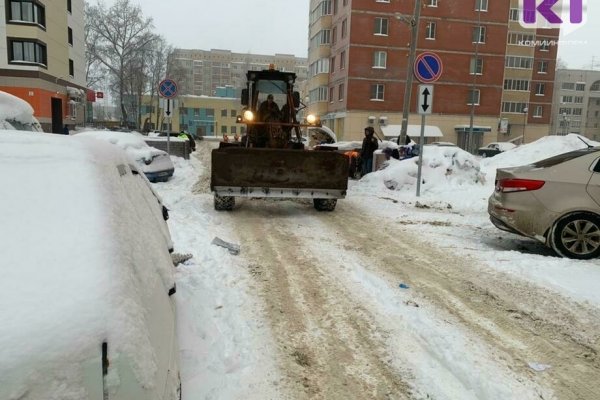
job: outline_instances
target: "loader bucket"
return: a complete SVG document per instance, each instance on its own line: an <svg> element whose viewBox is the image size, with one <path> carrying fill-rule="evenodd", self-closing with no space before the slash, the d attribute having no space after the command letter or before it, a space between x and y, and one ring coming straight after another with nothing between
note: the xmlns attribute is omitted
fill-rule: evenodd
<svg viewBox="0 0 600 400"><path fill-rule="evenodd" d="M347 188L349 162L345 156L336 152L326 151L236 147L223 147L212 151L211 189L219 196L271 197L290 198L336 199L345 197Z"/></svg>

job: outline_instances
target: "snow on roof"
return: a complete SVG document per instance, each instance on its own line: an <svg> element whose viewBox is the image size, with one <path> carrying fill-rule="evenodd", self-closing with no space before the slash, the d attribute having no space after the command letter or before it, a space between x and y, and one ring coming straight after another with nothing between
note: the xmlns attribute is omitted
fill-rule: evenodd
<svg viewBox="0 0 600 400"><path fill-rule="evenodd" d="M142 302L153 282L168 287L173 281L171 260L161 237L154 234L156 222L144 217L142 207L136 207L133 191L126 189L133 179L142 179L127 170L123 175L116 165L127 166L127 156L115 147L95 140L58 135L42 135L19 131L1 131L0 136L0 185L6 189L0 197L0 209L4 210L0 219L0 276L0 398L18 398L29 390L29 384L46 385L48 398L68 398L61 390L70 390L73 394L81 384L81 363L93 356L99 358L101 342L109 340L113 354L124 352L131 358L137 376L143 382L151 382L155 357L148 344L150 339L144 326L146 311Z"/></svg>

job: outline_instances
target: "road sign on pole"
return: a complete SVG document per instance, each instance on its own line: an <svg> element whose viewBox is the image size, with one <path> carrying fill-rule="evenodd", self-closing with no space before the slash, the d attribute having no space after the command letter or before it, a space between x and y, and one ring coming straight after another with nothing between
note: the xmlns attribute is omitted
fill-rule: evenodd
<svg viewBox="0 0 600 400"><path fill-rule="evenodd" d="M414 69L415 75L420 82L425 83L431 83L437 81L440 77L442 73L443 69L443 65L441 59L437 54L430 52L425 52L418 55L415 61Z"/></svg>
<svg viewBox="0 0 600 400"><path fill-rule="evenodd" d="M170 79L165 79L159 83L158 91L160 96L169 99L173 98L177 96L178 89L177 85L174 80Z"/></svg>
<svg viewBox="0 0 600 400"><path fill-rule="evenodd" d="M419 85L418 113L421 115L429 115L432 113L433 99L433 85Z"/></svg>

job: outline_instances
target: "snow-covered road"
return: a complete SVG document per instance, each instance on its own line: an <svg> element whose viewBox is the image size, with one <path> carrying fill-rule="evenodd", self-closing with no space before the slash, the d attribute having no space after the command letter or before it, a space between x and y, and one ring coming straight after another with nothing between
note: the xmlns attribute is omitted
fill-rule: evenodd
<svg viewBox="0 0 600 400"><path fill-rule="evenodd" d="M598 275L598 261L576 262L556 258L538 244L501 233L488 225L481 210L449 209L432 200L406 201L395 193L369 192L355 186L333 213L319 213L306 201L241 200L231 213L214 212L208 184L210 142L202 142L191 163L179 159L174 180L156 186L171 210L170 224L177 253L191 252L195 257L178 267L178 303L184 397L196 399L308 399L600 399L599 318L593 295L570 296L582 285L580 281L562 283L563 290L556 290L559 273L542 278L535 276L535 269L547 264L550 271L568 268L591 279ZM242 245L238 257L210 243L215 236Z"/></svg>

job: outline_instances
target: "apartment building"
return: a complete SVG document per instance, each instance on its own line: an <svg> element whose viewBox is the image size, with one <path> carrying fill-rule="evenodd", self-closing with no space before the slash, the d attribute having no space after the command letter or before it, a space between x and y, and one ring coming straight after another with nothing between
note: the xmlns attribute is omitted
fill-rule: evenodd
<svg viewBox="0 0 600 400"><path fill-rule="evenodd" d="M600 71L588 70L581 70L559 69L556 74L554 97L554 108L552 114L552 133L556 135L565 135L569 133L579 134L596 141L600 140Z"/></svg>
<svg viewBox="0 0 600 400"><path fill-rule="evenodd" d="M444 141L451 141L471 150L491 141L523 140L523 136L533 139L549 134L553 84L559 31L524 29L518 23L520 13L518 0L499 1L477 0L423 0L416 41L417 54L427 51L436 53L444 63L441 77L434 85L433 114L427 117L427 125L437 126L442 131ZM414 12L415 1L372 0L311 0L309 39L309 77L307 88L309 95L309 110L320 114L324 122L344 140L362 139L364 126L372 125L380 136L396 136L400 133L411 37L410 21ZM414 78L411 93L409 125L420 125L420 117L417 113L417 91L419 82Z"/></svg>
<svg viewBox="0 0 600 400"><path fill-rule="evenodd" d="M7 0L0 2L0 17L3 22L0 26L0 90L8 92L27 101L34 108L34 114L41 123L46 132L61 133L65 124L72 125L82 123L84 119L86 95L84 28L84 0Z"/></svg>
<svg viewBox="0 0 600 400"><path fill-rule="evenodd" d="M300 91L307 79L307 59L286 54L264 55L245 53L235 53L228 50L211 49L207 51L203 50L195 50L175 49L169 60L169 70L172 77L177 80L181 94L215 96L218 87L232 86L238 94L246 84L246 71L251 70L257 70L268 69L270 64L274 64L276 68L285 71L295 72L297 76L296 82Z"/></svg>

